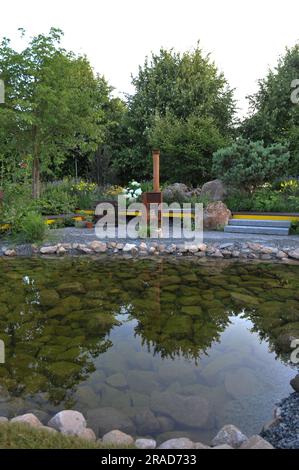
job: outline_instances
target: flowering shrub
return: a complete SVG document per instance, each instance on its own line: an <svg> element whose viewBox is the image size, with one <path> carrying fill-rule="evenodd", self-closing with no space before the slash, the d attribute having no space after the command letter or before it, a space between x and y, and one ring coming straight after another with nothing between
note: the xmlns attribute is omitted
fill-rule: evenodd
<svg viewBox="0 0 299 470"><path fill-rule="evenodd" d="M93 192L96 190L97 186L95 183L86 182L82 180L78 183L74 184L72 187L72 191L77 192Z"/></svg>
<svg viewBox="0 0 299 470"><path fill-rule="evenodd" d="M124 188L120 186L114 185L116 186L111 186L105 191L105 195L108 196L112 197L116 197L124 192Z"/></svg>
<svg viewBox="0 0 299 470"><path fill-rule="evenodd" d="M71 186L71 191L75 196L77 200L77 207L83 210L88 210L93 208L96 202L97 196L96 191L97 193L97 185L94 183L88 182L81 180L80 182L76 183Z"/></svg>
<svg viewBox="0 0 299 470"><path fill-rule="evenodd" d="M138 200L141 196L142 195L142 191L141 184L135 181L131 181L133 182L130 182L128 187L124 190L124 194L129 201L130 202L134 202Z"/></svg>
<svg viewBox="0 0 299 470"><path fill-rule="evenodd" d="M299 181L295 179L288 179L290 180L282 181L280 184L280 191L287 194L294 195L299 195Z"/></svg>

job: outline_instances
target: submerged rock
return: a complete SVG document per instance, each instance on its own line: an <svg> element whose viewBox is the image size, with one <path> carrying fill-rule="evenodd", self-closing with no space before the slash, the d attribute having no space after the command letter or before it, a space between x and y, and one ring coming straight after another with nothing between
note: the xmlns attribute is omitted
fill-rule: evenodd
<svg viewBox="0 0 299 470"><path fill-rule="evenodd" d="M86 293L84 286L79 282L76 281L72 282L64 283L57 287L58 292L64 295L79 294L85 294L85 291Z"/></svg>
<svg viewBox="0 0 299 470"><path fill-rule="evenodd" d="M132 391L137 392L148 395L153 391L159 389L159 386L156 380L156 373L149 371L135 370L128 372L127 379L129 387Z"/></svg>
<svg viewBox="0 0 299 470"><path fill-rule="evenodd" d="M131 402L130 397L128 392L122 391L104 384L101 391L101 405L105 407L111 406L116 408L125 409L129 408L131 406Z"/></svg>
<svg viewBox="0 0 299 470"><path fill-rule="evenodd" d="M136 414L134 418L134 421L136 425L139 435L144 435L149 434L156 433L160 431L160 424L158 420L154 414L148 409L145 409Z"/></svg>
<svg viewBox="0 0 299 470"><path fill-rule="evenodd" d="M87 411L87 420L88 424L93 430L97 436L102 436L107 433L113 430L117 429L125 433L133 435L136 433L136 430L132 420L121 411L111 407L103 407L95 409L91 409Z"/></svg>
<svg viewBox="0 0 299 470"><path fill-rule="evenodd" d="M119 388L122 389L127 387L127 381L123 373L117 373L107 377L106 381L107 383L107 384L115 388Z"/></svg>
<svg viewBox="0 0 299 470"><path fill-rule="evenodd" d="M227 372L225 376L225 387L228 393L237 399L241 399L249 395L253 395L258 393L261 389L262 385L261 384L252 370L244 367L231 372Z"/></svg>
<svg viewBox="0 0 299 470"><path fill-rule="evenodd" d="M185 397L171 392L153 392L151 396L151 407L153 411L170 416L173 419L178 423L191 427L202 427L208 421L210 408L209 403L206 399L196 396Z"/></svg>

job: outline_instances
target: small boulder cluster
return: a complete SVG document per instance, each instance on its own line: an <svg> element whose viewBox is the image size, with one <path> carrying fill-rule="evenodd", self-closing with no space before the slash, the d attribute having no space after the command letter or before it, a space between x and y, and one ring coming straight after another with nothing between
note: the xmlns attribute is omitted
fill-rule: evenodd
<svg viewBox="0 0 299 470"><path fill-rule="evenodd" d="M273 446L259 435L255 435L249 438L233 425L227 425L222 428L211 442L211 447L200 442L194 442L185 437L167 440L158 446L155 440L151 438L135 438L119 430L113 430L105 434L102 438L98 440L93 430L87 427L86 421L84 417L80 412L72 410L65 410L58 413L50 420L46 426L32 413L28 413L11 419L9 423L15 423L27 425L46 431L54 433L60 432L62 434L70 436L75 436L88 441L97 442L107 447L111 446L120 448L125 447L130 447L140 449L205 449L273 449ZM8 418L0 417L0 425L8 422Z"/></svg>

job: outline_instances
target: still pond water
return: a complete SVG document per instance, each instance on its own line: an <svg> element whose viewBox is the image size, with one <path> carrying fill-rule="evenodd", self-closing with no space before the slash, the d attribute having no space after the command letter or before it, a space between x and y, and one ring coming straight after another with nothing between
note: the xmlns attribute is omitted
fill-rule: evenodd
<svg viewBox="0 0 299 470"><path fill-rule="evenodd" d="M0 416L11 417L31 410L45 423L58 411L65 409L81 410L98 436L115 428L140 436L153 436L159 441L178 436L187 436L207 443L223 424L233 423L249 434L259 432L263 423L271 419L275 402L291 393L289 381L297 371L289 362L289 355L280 351L277 339L285 332L299 332L299 267L275 264L188 261L184 260L169 261L73 258L58 260L25 259L0 261L0 337L6 346L6 363L0 365Z"/></svg>

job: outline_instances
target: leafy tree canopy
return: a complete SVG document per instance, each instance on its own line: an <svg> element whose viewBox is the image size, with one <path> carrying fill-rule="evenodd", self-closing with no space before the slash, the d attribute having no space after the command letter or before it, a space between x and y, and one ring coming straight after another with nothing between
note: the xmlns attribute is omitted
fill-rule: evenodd
<svg viewBox="0 0 299 470"><path fill-rule="evenodd" d="M13 49L9 39L4 38L0 45L0 78L4 79L6 95L5 105L0 107L0 127L4 137L0 150L0 154L15 154L19 160L25 159L32 165L33 197L40 197L40 176L63 164L70 151L75 149L85 152L95 150L103 140L105 131L102 124L105 119L104 107L108 100L108 96L111 90L103 77L93 75L93 71L86 57L76 55L63 49L60 45L62 34L60 30L52 28L47 36L42 34L32 38L25 48L20 52Z"/></svg>
<svg viewBox="0 0 299 470"><path fill-rule="evenodd" d="M291 86L292 81L299 78L299 43L292 48L287 49L284 55L280 57L277 66L272 70L270 70L265 78L259 81L259 88L256 94L249 96L251 109L251 113L248 119L243 123L242 132L245 137L255 140L263 140L267 145L276 142L289 142L291 156L288 170L290 174L299 175L299 104L292 103L291 98L292 89Z"/></svg>
<svg viewBox="0 0 299 470"><path fill-rule="evenodd" d="M128 111L125 121L124 146L116 156L115 164L121 175L126 167L130 176L141 179L151 176L151 164L149 156L153 142L162 149L164 159L162 179L171 181L179 177L180 181L199 183L210 173L212 153L230 137L232 133L235 104L233 98L233 91L229 87L225 78L208 56L204 56L198 45L194 51L181 54L171 50L160 49L159 54L152 54L151 58L146 58L144 65L139 68L138 75L132 79L137 92L128 99ZM179 167L182 172L180 178L174 170ZM203 171L204 161L208 167ZM192 174L196 167L196 175Z"/></svg>

